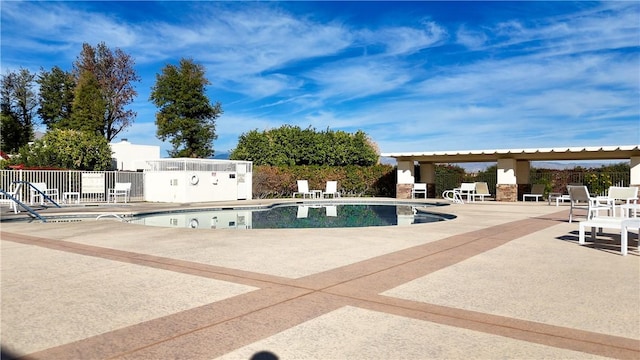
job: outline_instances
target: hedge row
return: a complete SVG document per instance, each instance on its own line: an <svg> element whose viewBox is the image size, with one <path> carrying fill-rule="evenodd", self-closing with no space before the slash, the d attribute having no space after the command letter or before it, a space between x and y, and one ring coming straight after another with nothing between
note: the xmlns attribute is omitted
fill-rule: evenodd
<svg viewBox="0 0 640 360"><path fill-rule="evenodd" d="M327 166L253 166L253 199L291 197L297 190L297 180L308 179L310 189L325 189L326 181L338 181L338 191L344 196L350 196L361 197L365 196L388 197L395 197L396 181L396 174L395 167L388 165L331 167Z"/></svg>

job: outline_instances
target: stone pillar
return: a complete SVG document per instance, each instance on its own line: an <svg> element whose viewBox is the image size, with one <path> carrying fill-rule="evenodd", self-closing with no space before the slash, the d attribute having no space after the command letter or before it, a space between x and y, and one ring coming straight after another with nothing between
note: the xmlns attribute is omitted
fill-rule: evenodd
<svg viewBox="0 0 640 360"><path fill-rule="evenodd" d="M516 184L496 184L496 201L514 202L517 201L518 188Z"/></svg>
<svg viewBox="0 0 640 360"><path fill-rule="evenodd" d="M517 185L516 171L517 165L515 159L498 159L497 170L496 200L497 201L504 201L513 202L517 201L518 197L517 190L518 192Z"/></svg>
<svg viewBox="0 0 640 360"><path fill-rule="evenodd" d="M427 191L426 198L435 198L436 196L435 191L436 187L435 172L435 165L432 163L426 163L420 162L420 183L427 183Z"/></svg>
<svg viewBox="0 0 640 360"><path fill-rule="evenodd" d="M396 198L401 199L411 199L411 190L413 189L413 185L415 181L414 172L414 161L408 161L404 160L402 161L398 160L397 165L397 177L396 194Z"/></svg>
<svg viewBox="0 0 640 360"><path fill-rule="evenodd" d="M413 184L397 184L396 187L396 198L399 199L411 199L411 193L413 188Z"/></svg>

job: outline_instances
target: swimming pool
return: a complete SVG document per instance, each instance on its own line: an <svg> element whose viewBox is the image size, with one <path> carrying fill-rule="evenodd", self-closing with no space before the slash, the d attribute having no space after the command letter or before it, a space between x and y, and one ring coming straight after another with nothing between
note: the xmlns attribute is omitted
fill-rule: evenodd
<svg viewBox="0 0 640 360"><path fill-rule="evenodd" d="M194 211L181 211L140 215L132 217L127 222L151 226L187 228L226 229L275 229L298 228L328 228L351 227L389 226L398 226L441 221L452 219L456 216L428 211L424 208L439 206L432 204L424 204L414 205L400 204L360 203L356 204L330 203L319 204L315 203L299 203L297 204L280 204L265 208L209 209Z"/></svg>

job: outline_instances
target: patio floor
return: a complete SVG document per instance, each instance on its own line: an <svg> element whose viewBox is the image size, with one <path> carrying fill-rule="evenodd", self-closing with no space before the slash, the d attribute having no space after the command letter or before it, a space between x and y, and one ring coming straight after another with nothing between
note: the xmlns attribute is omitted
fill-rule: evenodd
<svg viewBox="0 0 640 360"><path fill-rule="evenodd" d="M568 206L550 206L543 202L513 203L480 202L437 209L458 216L452 221L391 227L322 229L247 230L158 228L109 220L35 223L1 222L1 345L6 354L33 359L467 359L519 358L542 359L640 358L640 258L636 236L631 236L629 256L620 256L619 234L605 234L584 246L578 245L578 222L568 223ZM104 207L49 209L45 212L55 213L123 211ZM171 206L143 203L125 205L132 212ZM235 204L258 204L262 200ZM4 207L2 216L10 216Z"/></svg>

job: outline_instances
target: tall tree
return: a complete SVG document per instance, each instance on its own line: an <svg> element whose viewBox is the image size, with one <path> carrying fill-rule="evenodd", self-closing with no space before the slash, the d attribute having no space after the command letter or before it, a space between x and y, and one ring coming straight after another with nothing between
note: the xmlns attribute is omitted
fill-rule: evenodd
<svg viewBox="0 0 640 360"><path fill-rule="evenodd" d="M105 136L102 132L103 128L103 117L106 111L106 102L100 89L100 85L92 73L88 71L83 71L80 75L77 86L76 86L71 116L69 119L64 119L59 123L60 128L91 132L95 134Z"/></svg>
<svg viewBox="0 0 640 360"><path fill-rule="evenodd" d="M39 107L37 112L41 119L43 124L49 129L53 129L60 123L66 120L70 119L74 97L74 93L76 82L72 74L64 71L55 65L49 72L42 70L38 76L36 81L39 85Z"/></svg>
<svg viewBox="0 0 640 360"><path fill-rule="evenodd" d="M74 65L74 75L79 79L84 70L92 73L100 86L105 104L105 112L103 118L103 125L100 132L109 141L113 140L119 133L131 125L136 115L134 111L126 108L137 95L132 83L140 80L134 68L134 61L132 57L117 47L114 52L107 47L105 43L98 44L95 48L85 43L81 52Z"/></svg>
<svg viewBox="0 0 640 360"><path fill-rule="evenodd" d="M150 100L160 109L156 114L157 137L163 141L169 139L174 148L168 152L171 157L194 157L207 158L214 155L213 141L217 138L215 131L215 120L223 113L220 103L211 104L205 93L205 86L210 84L205 75L204 67L190 59L181 59L179 66L169 64L162 69L162 73L156 75L156 82L152 89Z"/></svg>
<svg viewBox="0 0 640 360"><path fill-rule="evenodd" d="M1 117L0 126L3 126L0 130L0 147L3 151L14 152L33 139L34 131L34 123L33 123L37 101L35 93L33 89L34 85L35 75L26 69L22 68L17 72L10 72L2 76L0 82L1 91L0 109Z"/></svg>

